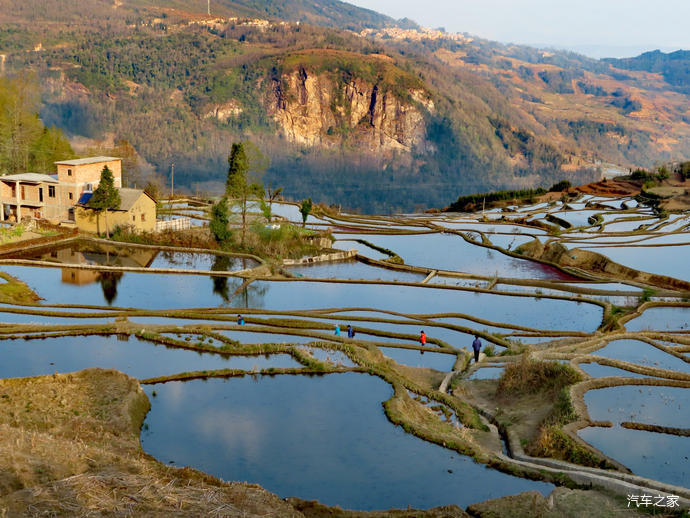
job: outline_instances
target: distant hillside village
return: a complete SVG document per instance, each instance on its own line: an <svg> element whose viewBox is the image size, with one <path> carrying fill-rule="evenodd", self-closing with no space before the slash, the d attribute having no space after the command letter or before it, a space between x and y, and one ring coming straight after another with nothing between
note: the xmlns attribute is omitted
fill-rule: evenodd
<svg viewBox="0 0 690 518"><path fill-rule="evenodd" d="M114 157L99 156L56 162L56 174L23 173L0 176L0 199L2 206L0 217L1 221L20 222L27 219L44 220L52 224L75 227L82 231L101 233L105 227L103 212L88 206L91 198L100 181L102 171L106 167L112 172L115 186L119 193L121 202L118 208L109 210L109 224L110 228L127 227L136 231L153 231L156 225L156 200L143 190L122 187L122 159Z"/></svg>

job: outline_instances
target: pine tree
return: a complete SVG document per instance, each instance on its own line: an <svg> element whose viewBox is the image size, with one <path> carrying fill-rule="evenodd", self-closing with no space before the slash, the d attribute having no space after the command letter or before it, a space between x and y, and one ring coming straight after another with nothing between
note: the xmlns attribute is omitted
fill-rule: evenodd
<svg viewBox="0 0 690 518"><path fill-rule="evenodd" d="M227 198L223 197L221 200L212 206L211 215L211 219L209 229L216 242L223 248L231 236L231 232L228 228L229 219L227 202Z"/></svg>
<svg viewBox="0 0 690 518"><path fill-rule="evenodd" d="M233 143L228 161L228 174L226 182L226 196L232 199L239 205L242 222L241 244L244 245L247 225L248 200L251 196L262 198L264 194L262 186L258 183L250 183L249 175L251 171L254 177L262 174L268 166L268 160L252 142L241 143Z"/></svg>
<svg viewBox="0 0 690 518"><path fill-rule="evenodd" d="M303 226L305 226L308 217L311 212L313 207L313 203L310 197L302 201L299 209L302 216L303 222Z"/></svg>
<svg viewBox="0 0 690 518"><path fill-rule="evenodd" d="M106 237L109 238L108 217L108 209L119 209L121 201L119 193L114 184L114 178L112 173L106 165L102 171L100 181L89 202L89 206L96 209L105 211L105 215Z"/></svg>

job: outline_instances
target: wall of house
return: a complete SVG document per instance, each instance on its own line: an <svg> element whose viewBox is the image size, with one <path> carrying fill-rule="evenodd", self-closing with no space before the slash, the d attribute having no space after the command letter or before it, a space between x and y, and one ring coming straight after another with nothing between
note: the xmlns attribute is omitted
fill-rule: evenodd
<svg viewBox="0 0 690 518"><path fill-rule="evenodd" d="M155 227L156 217L156 205L154 201L143 193L129 211L107 211L108 227L111 231L117 227L131 227L138 231L153 231ZM75 207L75 221L78 228L83 231L104 234L106 229L105 216L105 212L81 207Z"/></svg>
<svg viewBox="0 0 690 518"><path fill-rule="evenodd" d="M114 160L74 166L61 164L57 164L58 182L65 184L78 184L91 183L95 189L100 180L101 173L105 166L109 168L113 174L116 187L121 187L121 180L122 176L121 165L121 160ZM72 175L68 174L71 169Z"/></svg>
<svg viewBox="0 0 690 518"><path fill-rule="evenodd" d="M114 160L74 166L61 164L57 164L57 173L60 184L60 200L61 204L70 207L75 205L79 200L82 194L86 189L87 184L91 184L92 190L95 190L100 181L101 173L104 167L107 166L113 174L115 187L122 187L122 181L121 160Z"/></svg>

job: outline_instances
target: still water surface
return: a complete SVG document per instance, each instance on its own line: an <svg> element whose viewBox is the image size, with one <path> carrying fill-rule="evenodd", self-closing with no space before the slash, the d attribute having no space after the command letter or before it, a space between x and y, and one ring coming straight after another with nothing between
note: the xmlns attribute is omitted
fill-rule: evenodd
<svg viewBox="0 0 690 518"><path fill-rule="evenodd" d="M282 497L297 496L351 509L422 508L451 504L466 506L475 502L528 490L536 490L548 495L553 485L521 479L492 470L454 452L416 438L389 423L380 404L392 395L391 387L380 379L366 375L349 373L318 377L286 376L197 381L144 387L153 402L142 437L143 449L165 463L172 461L178 466L189 465L225 479L257 483Z"/></svg>

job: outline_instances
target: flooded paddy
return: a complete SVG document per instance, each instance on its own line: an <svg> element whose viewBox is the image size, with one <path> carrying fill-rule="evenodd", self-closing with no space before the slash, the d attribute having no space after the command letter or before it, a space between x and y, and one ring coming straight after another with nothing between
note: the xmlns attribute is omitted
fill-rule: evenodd
<svg viewBox="0 0 690 518"><path fill-rule="evenodd" d="M527 278L559 279L561 272L554 268L547 267L531 261L515 258L492 249L467 243L462 237L451 233L431 233L427 234L395 235L374 234L361 236L361 238L379 247L397 253L409 265L452 271L471 273L481 275L495 275L499 272L509 272L505 276Z"/></svg>
<svg viewBox="0 0 690 518"><path fill-rule="evenodd" d="M403 365L419 368L428 368L443 372L450 372L457 360L457 355L430 352L426 351L422 355L421 351L397 348L379 346L379 350L386 356Z"/></svg>
<svg viewBox="0 0 690 518"><path fill-rule="evenodd" d="M690 438L623 428L619 426L611 428L587 428L579 431L577 435L607 455L619 461L638 475L686 488L690 479Z"/></svg>
<svg viewBox="0 0 690 518"><path fill-rule="evenodd" d="M611 342L605 347L594 352L595 355L613 359L623 360L631 363L635 363L644 366L677 371L680 372L690 372L690 363L684 361L674 356L643 341L631 340L617 340Z"/></svg>
<svg viewBox="0 0 690 518"><path fill-rule="evenodd" d="M688 257L682 252L682 248L678 248L671 246L658 247L636 246L620 246L594 247L580 247L581 249L596 252L606 256L618 263L641 271L654 273L688 281L690 277L690 268L688 268Z"/></svg>
<svg viewBox="0 0 690 518"><path fill-rule="evenodd" d="M466 435L472 447L501 442L451 405L464 400L460 390L453 396L437 393L439 380L454 368L458 354L465 355L477 331L484 346L495 340L495 354L508 354L507 362L528 353L535 358L566 363L573 357L589 359L579 366L592 377L628 377L638 381L644 376L594 362L598 356L681 373L690 373L687 346L665 343L678 349L679 358L642 341L645 335L663 344L660 332L676 331L676 339L687 338L689 307L653 307L625 324L628 336L589 353L594 339L616 337L616 321L655 297L655 289L635 286L584 270L578 278L550 266L481 246L483 235L495 245L511 251L535 236L571 247L594 248L624 265L645 264L647 271L684 278L685 245L658 248L627 246L633 243L685 243L688 234L668 234L687 225L682 217L659 220L645 208L625 213L584 204L598 199L584 196L565 211L559 203L515 208L521 212L487 211L486 217L542 219L550 212L582 228L546 230L507 221L481 221L481 214L309 217L309 225L335 229L335 249L358 249L360 254L378 260L390 255L354 240L361 239L400 256L408 265L461 272L457 277L431 277L425 285L407 286L402 283L422 283L428 275L382 268L355 261L295 266L271 264L272 276L263 278L147 273L116 273L70 268L74 264L233 271L254 267L255 261L220 257L213 253L162 252L115 245L111 248L63 247L30 257L55 263L57 268L3 265L0 269L26 282L42 299L40 303L126 308L104 317L96 310L61 308L59 316L21 314L0 310L0 323L79 326L118 325L134 333L157 333L191 346L198 344L248 351L287 350L295 354L224 356L112 336L55 337L43 340L0 340L4 360L0 376L42 375L91 367L116 368L141 379L197 371L236 369L247 371L247 377L174 382L144 387L153 405L142 434L144 449L163 462L193 466L226 479L256 482L283 497L294 496L355 509L429 507L454 503L461 505L531 489L546 492L553 486L509 476L405 432L386 417L381 404L392 396L390 375L400 376L408 392L414 390L423 415L440 418L438 425ZM641 475L687 485L687 459L666 453L664 447L687 452L687 437L621 428L622 421L687 429L688 388L628 386L591 390L584 396L593 419L613 421L613 428L586 428L579 436ZM314 373L362 367L380 377L356 373L301 376L257 375L258 369L305 368L295 357L310 365L309 355L316 360ZM468 380L496 380L505 369L499 358L473 363L461 375ZM431 341L439 339L457 351L455 355L403 348L418 345L422 328ZM291 221L302 222L296 204L274 204L274 212ZM376 351L402 365L436 372L393 368ZM590 227L587 218L600 213L607 225ZM187 205L176 209L201 216L203 209ZM612 293L576 293L568 288L588 288ZM438 233L438 227L465 232L471 242L452 232ZM665 299L682 302L682 293L664 292ZM347 340L346 324L355 326L356 339ZM416 421L402 417L407 429L418 430ZM238 312L248 320L245 326L234 325ZM619 306L605 311L598 299ZM662 266L663 253L676 255ZM84 320L73 313L95 312ZM334 325L340 324L341 337L334 337ZM514 278L516 284L496 281L500 278ZM621 200L601 199L605 202L620 206ZM483 387L492 384L486 381L468 386ZM217 333L211 341L205 332ZM284 271L297 277L287 280Z"/></svg>
<svg viewBox="0 0 690 518"><path fill-rule="evenodd" d="M500 378L504 371L504 367L483 367L475 370L467 379L470 380L494 380Z"/></svg>
<svg viewBox="0 0 690 518"><path fill-rule="evenodd" d="M670 307L652 307L645 310L642 315L629 321L625 325L626 329L630 331L657 330L665 331L666 330L687 330L690 323L690 307Z"/></svg>
<svg viewBox="0 0 690 518"><path fill-rule="evenodd" d="M594 378L605 377L644 377L644 375L621 369L597 363L582 363L578 366L589 375Z"/></svg>
<svg viewBox="0 0 690 518"><path fill-rule="evenodd" d="M419 439L390 424L380 404L392 395L390 385L376 378L361 374L340 374L317 377L284 376L167 383L145 387L153 403L142 434L142 443L145 450L165 463L172 462L178 466L190 465L227 480L240 480L259 484L282 497L295 496L353 509L422 508L451 504L465 506L473 502L527 490L536 490L548 495L553 485L525 480L492 470L454 452Z"/></svg>
<svg viewBox="0 0 690 518"><path fill-rule="evenodd" d="M131 376L139 379L176 374L181 372L226 369L237 369L250 370L285 367L303 367L292 356L285 354L250 356L241 357L199 352L169 347L133 337L117 335L105 336L94 335L90 336L70 336L23 340L0 340L0 354L3 359L0 363L0 378L34 376L75 371L91 367L119 370Z"/></svg>
<svg viewBox="0 0 690 518"><path fill-rule="evenodd" d="M132 247L107 243L96 243L88 241L75 241L62 246L45 248L34 252L18 254L17 258L55 263L55 264L74 265L119 266L119 267L181 269L212 271L234 271L257 267L259 263L252 258L234 257L209 253L175 251L145 247ZM63 272L75 272L79 275L84 276L86 272L81 272L65 268ZM75 277L73 281L80 282L83 280Z"/></svg>
<svg viewBox="0 0 690 518"><path fill-rule="evenodd" d="M425 279L426 275L411 272L389 269L381 267L371 266L361 262L354 260L353 261L330 263L324 263L305 266L292 266L286 270L297 277L316 278L381 280L403 282L421 282Z"/></svg>

